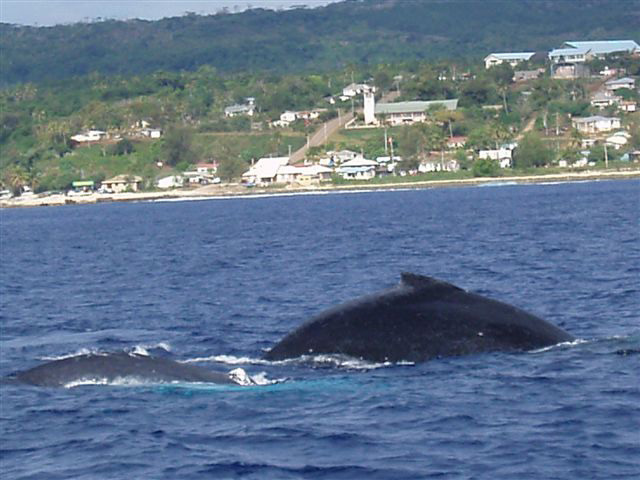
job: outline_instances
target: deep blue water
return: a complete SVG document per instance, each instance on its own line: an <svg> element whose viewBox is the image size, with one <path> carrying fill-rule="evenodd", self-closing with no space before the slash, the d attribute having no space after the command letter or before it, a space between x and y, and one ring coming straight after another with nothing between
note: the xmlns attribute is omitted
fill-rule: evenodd
<svg viewBox="0 0 640 480"><path fill-rule="evenodd" d="M640 477L640 354L621 355L616 351L640 349L640 181L510 186L214 200L170 203L101 204L0 211L0 376L33 366L46 360L80 352L146 348L221 371L241 366L251 375L281 382L253 387L143 385L131 386L82 386L63 390L3 384L0 388L0 471L5 479L214 478L281 479L421 479L425 478L496 479L627 479ZM524 308L564 328L583 341L534 353L480 355L439 360L417 365L380 366L336 361L278 364L259 363L260 353L309 316L336 303L396 284L401 270L430 275Z"/></svg>

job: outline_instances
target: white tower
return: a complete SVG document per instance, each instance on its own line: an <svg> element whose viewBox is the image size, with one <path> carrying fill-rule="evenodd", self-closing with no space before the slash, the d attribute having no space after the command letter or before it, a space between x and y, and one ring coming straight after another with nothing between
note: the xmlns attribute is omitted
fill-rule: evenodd
<svg viewBox="0 0 640 480"><path fill-rule="evenodd" d="M364 100L364 122L368 125L377 123L375 116L375 99L374 94L371 90L367 89L363 92Z"/></svg>

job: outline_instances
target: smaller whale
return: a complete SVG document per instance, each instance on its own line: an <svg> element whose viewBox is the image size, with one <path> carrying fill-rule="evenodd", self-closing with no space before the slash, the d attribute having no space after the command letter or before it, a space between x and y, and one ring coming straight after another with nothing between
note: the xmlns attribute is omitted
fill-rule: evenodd
<svg viewBox="0 0 640 480"><path fill-rule="evenodd" d="M570 334L542 319L513 306L466 291L452 284L429 277L403 272L400 284L392 288L339 305L320 313L286 336L264 355L266 360L280 360L312 354L340 354L375 362L398 361L420 362L435 358L498 351L509 352L533 350L573 340Z"/></svg>
<svg viewBox="0 0 640 480"><path fill-rule="evenodd" d="M241 369L235 369L228 373L211 371L198 366L180 363L169 359L123 352L97 353L85 354L52 361L8 376L4 380L14 383L21 383L46 387L64 387L83 384L110 384L120 382L136 382L156 384L169 383L209 383L225 385L248 385L253 383L248 375Z"/></svg>

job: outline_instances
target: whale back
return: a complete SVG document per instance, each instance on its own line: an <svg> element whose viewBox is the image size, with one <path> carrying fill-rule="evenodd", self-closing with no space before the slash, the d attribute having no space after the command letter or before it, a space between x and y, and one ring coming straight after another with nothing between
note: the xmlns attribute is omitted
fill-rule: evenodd
<svg viewBox="0 0 640 480"><path fill-rule="evenodd" d="M573 339L569 334L541 319L516 307L466 291L452 284L433 278L411 273L403 273L399 284L389 289L344 303L320 313L283 338L264 357L274 360L305 355L328 354L342 354L373 361L424 361L434 358L492 351L518 351L535 349Z"/></svg>
<svg viewBox="0 0 640 480"><path fill-rule="evenodd" d="M138 382L145 383L197 382L223 384L233 384L237 383L226 373L210 371L194 365L184 364L165 358L132 354L124 352L102 354L95 353L71 357L52 361L12 375L8 379L9 381L49 387L62 387L75 384L90 383Z"/></svg>

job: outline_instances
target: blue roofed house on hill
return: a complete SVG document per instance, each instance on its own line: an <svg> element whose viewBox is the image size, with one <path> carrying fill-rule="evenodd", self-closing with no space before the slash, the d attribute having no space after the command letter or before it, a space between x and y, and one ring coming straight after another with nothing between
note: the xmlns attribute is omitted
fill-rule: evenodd
<svg viewBox="0 0 640 480"><path fill-rule="evenodd" d="M615 40L613 41L573 41L565 42L561 48L552 50L548 55L551 65L551 73L554 78L575 78L587 76L591 73L584 63L595 58L603 58L606 54L623 53L640 54L640 47L634 40Z"/></svg>

